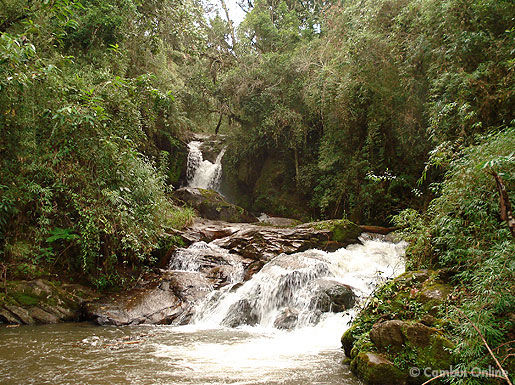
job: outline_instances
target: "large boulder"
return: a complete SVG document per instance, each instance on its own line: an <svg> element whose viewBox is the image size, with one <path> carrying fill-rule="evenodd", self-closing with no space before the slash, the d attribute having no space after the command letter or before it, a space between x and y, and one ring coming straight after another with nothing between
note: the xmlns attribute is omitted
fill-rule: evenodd
<svg viewBox="0 0 515 385"><path fill-rule="evenodd" d="M99 301L87 304L85 308L86 314L89 319L101 325L117 325L156 324L183 324L188 322L192 315L193 306L213 290L212 283L199 272L177 272L169 271L152 277L135 288L126 292L106 297Z"/></svg>
<svg viewBox="0 0 515 385"><path fill-rule="evenodd" d="M312 300L312 307L313 307L322 312L341 312L354 306L356 298L354 293L351 287L333 280L327 279L318 279L316 282L316 293Z"/></svg>
<svg viewBox="0 0 515 385"><path fill-rule="evenodd" d="M371 385L407 385L408 376L400 370L394 366L392 362L383 356L372 352L361 352L351 361L351 368L354 373L358 373L365 383Z"/></svg>
<svg viewBox="0 0 515 385"><path fill-rule="evenodd" d="M227 315L222 322L223 325L232 328L237 327L242 325L246 325L253 326L260 322L259 316L252 305L248 299L242 299L231 305L227 313Z"/></svg>
<svg viewBox="0 0 515 385"><path fill-rule="evenodd" d="M419 352L418 357L419 363L426 366L441 369L447 369L452 363L452 357L449 351L454 345L447 339L436 329L425 325L419 322L395 320L391 320L377 323L372 327L369 335L372 342L380 352L399 353L407 347L411 349L415 349Z"/></svg>
<svg viewBox="0 0 515 385"><path fill-rule="evenodd" d="M228 222L249 223L257 222L259 220L256 217L246 210L240 207L226 201L220 194L213 190L185 187L175 191L173 195L174 199L184 202L196 209L201 217L216 220L220 220Z"/></svg>
<svg viewBox="0 0 515 385"><path fill-rule="evenodd" d="M447 321L440 305L447 301L452 290L448 282L449 272L441 270L421 270L406 272L378 289L354 322L353 326L345 332L341 341L346 354L351 360L351 369L368 384L387 384L379 379L385 367L394 372L401 371L410 384L420 384L427 380L424 376L410 377L407 368L411 367L420 368L430 367L434 370L448 370L453 363L451 352L454 345L446 336L444 327ZM370 351L377 351L377 355L395 364L387 367L385 362L375 365L369 356ZM403 357L402 365L397 366L396 357Z"/></svg>

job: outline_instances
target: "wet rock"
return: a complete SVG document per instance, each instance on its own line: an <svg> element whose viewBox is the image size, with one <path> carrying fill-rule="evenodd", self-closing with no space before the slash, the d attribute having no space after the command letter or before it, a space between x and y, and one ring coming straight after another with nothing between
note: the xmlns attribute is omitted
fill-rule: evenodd
<svg viewBox="0 0 515 385"><path fill-rule="evenodd" d="M394 366L392 362L383 356L372 352L361 352L351 362L351 370L361 378L369 385L403 385L407 384L408 376Z"/></svg>
<svg viewBox="0 0 515 385"><path fill-rule="evenodd" d="M354 345L357 340L355 335L354 334L356 331L357 327L358 326L354 325L353 326L346 330L341 339L342 348L344 349L345 355L349 358L354 358L351 354L352 348L353 350Z"/></svg>
<svg viewBox="0 0 515 385"><path fill-rule="evenodd" d="M162 290L157 287L151 288L136 288L127 292L109 297L97 302L87 304L85 310L88 318L101 325L115 325L117 326L133 324L150 324L161 323L165 320L171 320L176 318L184 311L181 307L182 301L171 291L166 291Z"/></svg>
<svg viewBox="0 0 515 385"><path fill-rule="evenodd" d="M59 317L42 309L37 307L34 307L28 310L31 317L35 320L36 323L43 324L51 324L58 323L60 319Z"/></svg>
<svg viewBox="0 0 515 385"><path fill-rule="evenodd" d="M231 267L246 266L252 262L234 253L231 253L227 250L213 244L208 244L204 242L198 242L187 248L177 248L174 252L170 262L170 269L176 270L197 271L208 274L214 269L221 267ZM230 269L226 269L228 274Z"/></svg>
<svg viewBox="0 0 515 385"><path fill-rule="evenodd" d="M173 198L185 202L198 211L200 216L206 218L214 220L220 220L229 222L248 223L256 222L259 220L256 217L246 210L228 202L218 193L216 191L204 189L184 187L174 192Z"/></svg>
<svg viewBox="0 0 515 385"><path fill-rule="evenodd" d="M249 264L245 270L244 279L242 280L247 281L252 278L252 276L259 272L263 267L266 263L265 261L253 261L253 262Z"/></svg>
<svg viewBox="0 0 515 385"><path fill-rule="evenodd" d="M229 309L227 315L222 322L222 325L233 328L238 326L245 325L254 326L259 323L259 317L250 302L246 299L242 299L232 305Z"/></svg>
<svg viewBox="0 0 515 385"><path fill-rule="evenodd" d="M322 312L341 312L354 306L355 302L355 295L351 287L347 285L339 283L339 282L327 279L319 279L316 281L317 291L312 300L312 307L321 311Z"/></svg>
<svg viewBox="0 0 515 385"><path fill-rule="evenodd" d="M278 329L289 330L293 329L296 325L298 320L298 312L294 309L289 308L285 308L279 315L274 322L274 327Z"/></svg>
<svg viewBox="0 0 515 385"><path fill-rule="evenodd" d="M231 250L231 252L239 254L243 257L255 260L263 260L267 261L280 254L285 253L289 254L314 248L325 250L331 245L335 248L340 248L346 246L351 243L358 243L357 235L353 240L346 238L344 242L331 242L333 234L330 229L322 228L314 228L310 226L305 227L303 225L293 228L277 228L254 226L241 230L230 236L214 241L218 246Z"/></svg>
<svg viewBox="0 0 515 385"><path fill-rule="evenodd" d="M4 323L11 324L20 324L24 323L21 320L8 310L4 308L0 308L0 321Z"/></svg>
<svg viewBox="0 0 515 385"><path fill-rule="evenodd" d="M192 303L196 302L203 298L213 290L212 282L201 273L199 272L176 272L172 271L164 273L161 279L168 281L170 290L183 302Z"/></svg>
<svg viewBox="0 0 515 385"><path fill-rule="evenodd" d="M52 323L80 320L83 305L88 301L94 299L97 295L91 290L80 285L61 284L60 282L56 282L43 279L39 279L31 281L12 281L8 282L7 294L0 303L0 322L17 324Z"/></svg>
<svg viewBox="0 0 515 385"><path fill-rule="evenodd" d="M126 292L114 295L93 303L87 304L85 309L88 318L101 325L167 324L182 324L191 318L194 304L213 290L211 282L199 272L185 272L163 271L161 275L157 276L135 288Z"/></svg>
<svg viewBox="0 0 515 385"><path fill-rule="evenodd" d="M5 308L11 313L18 318L21 322L22 323L27 325L31 325L35 323L34 319L32 318L27 310L23 308L18 306L6 305Z"/></svg>

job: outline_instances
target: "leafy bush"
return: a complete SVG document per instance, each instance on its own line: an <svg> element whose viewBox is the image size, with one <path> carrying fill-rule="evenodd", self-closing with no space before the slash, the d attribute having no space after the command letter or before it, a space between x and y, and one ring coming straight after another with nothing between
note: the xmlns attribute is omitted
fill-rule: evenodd
<svg viewBox="0 0 515 385"><path fill-rule="evenodd" d="M467 370L493 364L482 340L471 324L477 325L488 343L495 351L507 369L513 371L515 363L510 353L514 330L515 298L513 291L515 279L515 243L505 222L500 218L499 197L495 181L489 171L495 171L503 178L511 201L515 202L515 129L511 127L500 132L479 137L476 144L463 150L461 155L451 163L444 180L439 187L439 196L433 200L426 213L421 216L412 210L403 211L396 219L397 224L408 224L412 227L404 231L411 243L407 253L413 268L432 266L447 268L454 272L454 281L461 293L456 300L457 308L448 315L454 321L451 332L457 341L456 353L460 368ZM479 380L469 379L464 382L455 378L454 383L480 384ZM463 322L464 314L471 322Z"/></svg>

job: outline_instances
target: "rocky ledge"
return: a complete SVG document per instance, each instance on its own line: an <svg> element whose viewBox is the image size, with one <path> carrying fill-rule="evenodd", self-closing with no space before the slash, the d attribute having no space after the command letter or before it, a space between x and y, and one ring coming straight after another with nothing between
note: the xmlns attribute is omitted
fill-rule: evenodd
<svg viewBox="0 0 515 385"><path fill-rule="evenodd" d="M55 323L69 321L79 321L82 317L83 307L87 302L92 301L98 297L92 290L77 284L61 284L60 282L43 279L37 279L30 281L9 281L6 288L0 295L0 322L10 324L27 324L25 325Z"/></svg>
<svg viewBox="0 0 515 385"><path fill-rule="evenodd" d="M248 280L272 259L280 255L287 255L313 248L332 250L357 242L362 229L352 223L345 220L317 222L289 228L226 222L198 219L186 232L176 232L189 247L175 249L167 254L167 260L161 262L161 266L167 268L144 277L136 287L127 292L110 296L86 306L86 314L88 318L100 324L128 325L133 324L181 324L188 323L193 314L194 306L203 298L214 290L231 283ZM319 282L320 289L314 301L321 312L330 311L340 311L354 305L354 296L351 289L340 284L328 280ZM291 314L286 314L278 322L281 328L287 328L293 321L295 315L293 309ZM233 325L252 322L252 314L243 315L237 320L227 320L226 324ZM192 262L187 256L195 254L194 271L190 271ZM246 308L245 304L241 304L242 314Z"/></svg>
<svg viewBox="0 0 515 385"><path fill-rule="evenodd" d="M257 218L245 209L228 202L218 193L212 190L197 188L183 187L174 192L173 198L180 203L185 203L197 210L201 217L214 220L220 220L228 222L243 223L249 223L258 222Z"/></svg>

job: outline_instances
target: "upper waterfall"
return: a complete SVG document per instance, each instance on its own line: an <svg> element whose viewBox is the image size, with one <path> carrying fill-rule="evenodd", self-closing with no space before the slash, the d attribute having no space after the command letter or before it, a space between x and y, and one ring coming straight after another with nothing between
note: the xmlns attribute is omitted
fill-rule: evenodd
<svg viewBox="0 0 515 385"><path fill-rule="evenodd" d="M208 160L204 159L201 149L202 142L196 140L188 143L189 152L187 160L187 171L188 187L210 189L218 191L220 187L222 172L222 167L221 162L226 150L224 146L217 156L214 163Z"/></svg>

